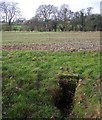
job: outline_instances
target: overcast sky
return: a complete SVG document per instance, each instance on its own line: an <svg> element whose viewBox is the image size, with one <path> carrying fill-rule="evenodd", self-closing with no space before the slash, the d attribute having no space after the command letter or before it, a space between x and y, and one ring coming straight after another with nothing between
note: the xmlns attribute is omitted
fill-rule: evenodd
<svg viewBox="0 0 102 120"><path fill-rule="evenodd" d="M58 7L63 4L68 4L70 8L70 10L75 11L73 12L81 10L83 7L84 9L88 7L92 7L94 8L92 12L95 13L100 13L100 1L102 0L4 0L7 1L11 1L16 2L18 3L22 13L23 17L26 17L24 18L28 19L32 18L35 14L36 9L40 6L39 5L47 4L51 4L55 6L59 6ZM0 1L4 1L2 0L0 0Z"/></svg>

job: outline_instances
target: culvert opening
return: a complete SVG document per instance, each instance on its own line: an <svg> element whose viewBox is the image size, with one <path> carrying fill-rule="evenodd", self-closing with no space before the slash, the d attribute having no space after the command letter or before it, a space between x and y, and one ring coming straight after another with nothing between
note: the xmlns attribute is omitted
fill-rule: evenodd
<svg viewBox="0 0 102 120"><path fill-rule="evenodd" d="M55 106L60 110L62 118L69 116L69 115L71 112L73 108L74 103L72 102L74 102L74 98L77 85L78 85L79 79L79 75L77 74L70 74L66 73L62 73L58 75L58 81L59 87L56 89L54 94L53 95L53 101Z"/></svg>

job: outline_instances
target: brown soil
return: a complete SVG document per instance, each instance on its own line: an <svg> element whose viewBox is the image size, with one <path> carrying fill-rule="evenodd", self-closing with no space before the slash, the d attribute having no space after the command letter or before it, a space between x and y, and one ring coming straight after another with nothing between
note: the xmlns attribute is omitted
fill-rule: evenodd
<svg viewBox="0 0 102 120"><path fill-rule="evenodd" d="M2 50L42 50L57 51L99 51L102 46L95 44L90 44L92 43L88 44L77 44L79 43L71 44L59 44L61 43L57 44L59 43L55 44L56 43L52 44L30 44L26 45L22 44L18 45L14 44L15 45L4 45L2 46Z"/></svg>

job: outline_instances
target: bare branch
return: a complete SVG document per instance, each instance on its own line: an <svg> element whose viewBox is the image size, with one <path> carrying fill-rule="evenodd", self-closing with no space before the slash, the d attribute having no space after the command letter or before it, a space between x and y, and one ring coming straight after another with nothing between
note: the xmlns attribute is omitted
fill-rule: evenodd
<svg viewBox="0 0 102 120"><path fill-rule="evenodd" d="M10 26L13 20L14 22L14 20L16 17L14 16L18 16L20 14L20 10L18 6L17 7L18 3L14 2L8 2L2 1L4 2L0 2L0 11L2 14L2 19L4 19L7 24L8 22Z"/></svg>

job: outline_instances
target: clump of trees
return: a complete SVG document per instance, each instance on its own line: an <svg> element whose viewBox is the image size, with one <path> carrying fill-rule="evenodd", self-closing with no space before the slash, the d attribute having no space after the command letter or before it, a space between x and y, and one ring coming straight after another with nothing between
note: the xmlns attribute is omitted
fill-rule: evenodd
<svg viewBox="0 0 102 120"><path fill-rule="evenodd" d="M1 19L3 23L6 23L6 27L8 25L10 31L11 29L12 24L17 24L21 25L21 26L20 30L37 31L73 31L98 31L102 30L101 23L102 16L99 14L93 14L92 11L93 8L91 7L86 8L79 11L74 12L71 10L70 9L69 5L65 4L61 5L60 8L57 7L53 5L47 4L49 5L43 4L45 5L40 5L36 11L36 12L35 16L31 18L32 19L26 21L25 19L21 19L20 16L21 18L20 10L17 3L13 2L0 2L0 5ZM12 28L15 30L15 27Z"/></svg>
<svg viewBox="0 0 102 120"><path fill-rule="evenodd" d="M69 5L64 4L62 5L61 6L59 10L58 7L56 7L52 5L40 5L36 11L36 15L31 19L25 22L25 25L29 26L29 29L33 31L33 30L42 31L98 31L102 30L101 26L101 22L102 16L99 14L92 14L92 9L94 8L90 7L89 7L85 9L79 10L81 11L73 12L74 11L70 10Z"/></svg>

